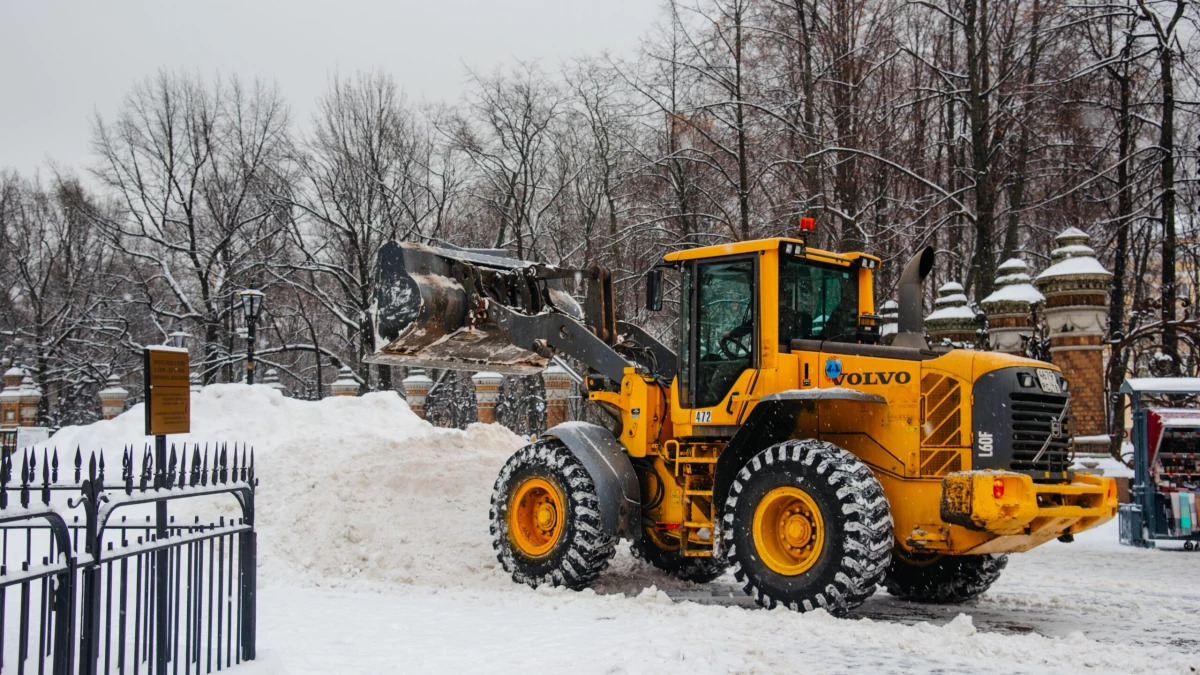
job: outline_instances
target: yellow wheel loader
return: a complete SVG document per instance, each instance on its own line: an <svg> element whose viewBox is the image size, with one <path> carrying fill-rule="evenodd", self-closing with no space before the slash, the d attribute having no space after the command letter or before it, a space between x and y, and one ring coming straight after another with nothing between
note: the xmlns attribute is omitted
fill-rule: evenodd
<svg viewBox="0 0 1200 675"><path fill-rule="evenodd" d="M1118 506L1113 479L1070 472L1067 383L1055 366L1025 358L968 350L932 351L923 338L920 285L934 264L931 248L915 255L901 274L899 330L890 346L881 344L872 281L880 259L863 253L838 254L807 247L802 239L775 238L673 252L646 276L647 309L661 309L665 273L678 276L682 311L673 348L615 317L611 277L604 268L576 270L511 259L497 250L464 250L391 242L380 251L375 314L377 363L532 375L565 356L588 366L579 376L590 399L611 415L610 426L568 421L510 457L497 479L491 503L491 531L499 560L517 583L584 588L604 570L620 537L630 540L634 554L679 578L705 583L730 570L761 606L842 613L859 605L881 584L894 596L924 602L960 602L984 592L1001 574L1007 555L1070 536L1113 518ZM567 290L568 283L587 287L581 306Z"/></svg>

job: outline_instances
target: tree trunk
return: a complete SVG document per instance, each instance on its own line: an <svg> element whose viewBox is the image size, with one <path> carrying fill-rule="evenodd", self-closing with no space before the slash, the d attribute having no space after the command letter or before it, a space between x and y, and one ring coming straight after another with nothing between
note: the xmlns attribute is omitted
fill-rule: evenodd
<svg viewBox="0 0 1200 675"><path fill-rule="evenodd" d="M1176 277L1176 233L1175 212L1176 206L1174 148L1174 120L1175 102L1173 76L1173 50L1168 39L1160 44L1160 74L1162 90L1162 114L1160 140L1161 172L1161 194L1160 199L1163 231L1161 292L1162 296L1163 351L1171 360L1168 366L1168 376L1180 375L1178 333L1175 323L1177 298Z"/></svg>

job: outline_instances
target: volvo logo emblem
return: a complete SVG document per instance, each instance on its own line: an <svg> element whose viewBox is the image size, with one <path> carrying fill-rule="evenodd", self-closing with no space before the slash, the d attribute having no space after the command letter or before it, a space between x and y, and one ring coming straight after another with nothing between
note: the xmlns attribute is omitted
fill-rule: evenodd
<svg viewBox="0 0 1200 675"><path fill-rule="evenodd" d="M1056 438L1061 438L1063 434L1062 424L1060 420L1054 418L1051 422L1050 433L1051 437Z"/></svg>
<svg viewBox="0 0 1200 675"><path fill-rule="evenodd" d="M830 358L826 360L825 367L825 377L837 383L842 374L842 362L837 358Z"/></svg>

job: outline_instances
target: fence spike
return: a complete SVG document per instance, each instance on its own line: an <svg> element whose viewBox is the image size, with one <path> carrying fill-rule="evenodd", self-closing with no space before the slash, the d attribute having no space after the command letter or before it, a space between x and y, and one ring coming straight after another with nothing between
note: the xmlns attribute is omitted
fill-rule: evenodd
<svg viewBox="0 0 1200 675"><path fill-rule="evenodd" d="M81 448L77 444L77 449L74 462L75 471L74 476L74 482L77 484L81 482L81 471L82 463Z"/></svg>
<svg viewBox="0 0 1200 675"><path fill-rule="evenodd" d="M99 467L98 478L100 485L103 485L105 477L105 460L103 450L101 450L99 454Z"/></svg>
<svg viewBox="0 0 1200 675"><path fill-rule="evenodd" d="M20 502L22 507L27 508L29 504L29 461L28 450L23 450L23 462L21 472L21 481Z"/></svg>
<svg viewBox="0 0 1200 675"><path fill-rule="evenodd" d="M58 484L59 457L58 459L57 447L55 447L53 451L52 458L52 483Z"/></svg>
<svg viewBox="0 0 1200 675"><path fill-rule="evenodd" d="M200 477L199 473L200 463L200 447L197 442L194 446L194 451L191 463L189 478L189 484L192 486L196 486L199 482Z"/></svg>
<svg viewBox="0 0 1200 675"><path fill-rule="evenodd" d="M238 456L236 443L235 448L233 454L231 480L235 482L239 480Z"/></svg>
<svg viewBox="0 0 1200 675"><path fill-rule="evenodd" d="M222 444L222 447L220 455L220 468L219 475L220 483L224 483L227 482L227 466L228 468L227 459L227 444ZM216 477L214 477L214 483L217 483Z"/></svg>
<svg viewBox="0 0 1200 675"><path fill-rule="evenodd" d="M208 482L208 474L209 452L208 444L206 442L202 467L200 475L200 481L201 485L207 486Z"/></svg>
<svg viewBox="0 0 1200 675"><path fill-rule="evenodd" d="M132 493L133 484L132 451L132 445L128 445L123 449L122 460L122 477L124 482L126 494L129 495Z"/></svg>
<svg viewBox="0 0 1200 675"><path fill-rule="evenodd" d="M95 451L90 453L88 465L88 473L89 479L93 484L96 482L97 474L97 464Z"/></svg>
<svg viewBox="0 0 1200 675"><path fill-rule="evenodd" d="M49 506L50 500L50 474L48 456L48 451L44 448L43 453L42 486L42 503Z"/></svg>
<svg viewBox="0 0 1200 675"><path fill-rule="evenodd" d="M178 460L175 445L172 443L169 459L168 470L165 479L165 483L166 487L170 488L174 487Z"/></svg>
<svg viewBox="0 0 1200 675"><path fill-rule="evenodd" d="M8 505L8 499L7 488L11 475L11 459L9 455L5 455L0 458L0 509L6 509Z"/></svg>
<svg viewBox="0 0 1200 675"><path fill-rule="evenodd" d="M139 490L145 493L150 477L152 457L148 444L144 450L141 470L139 478Z"/></svg>

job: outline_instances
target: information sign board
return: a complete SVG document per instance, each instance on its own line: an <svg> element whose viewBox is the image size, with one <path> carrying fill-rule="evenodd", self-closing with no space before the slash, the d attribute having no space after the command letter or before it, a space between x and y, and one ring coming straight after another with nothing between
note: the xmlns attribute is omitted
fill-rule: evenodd
<svg viewBox="0 0 1200 675"><path fill-rule="evenodd" d="M146 412L146 435L156 435L188 433L190 429L190 365L187 349L151 345L144 350L144 369Z"/></svg>

